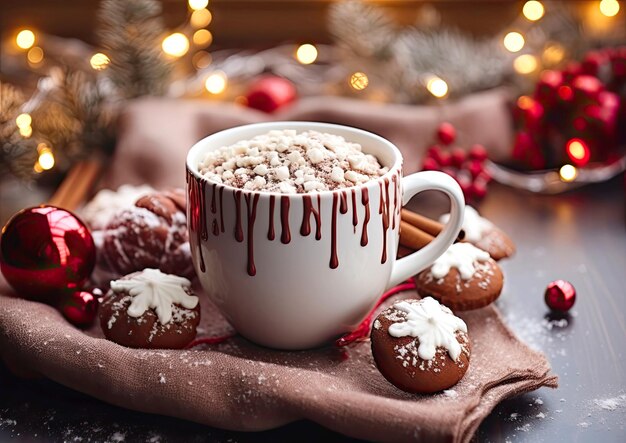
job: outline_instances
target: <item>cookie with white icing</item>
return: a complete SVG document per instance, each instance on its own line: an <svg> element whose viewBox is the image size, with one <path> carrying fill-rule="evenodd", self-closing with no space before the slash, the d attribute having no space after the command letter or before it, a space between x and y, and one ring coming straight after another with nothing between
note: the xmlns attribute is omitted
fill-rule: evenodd
<svg viewBox="0 0 626 443"><path fill-rule="evenodd" d="M105 228L95 236L100 240L99 260L104 268L116 276L121 276L148 268L157 268L164 272L182 276L192 279L195 275L192 262L187 227L185 193L181 190L157 192L141 197L133 207L122 211L113 216Z"/></svg>
<svg viewBox="0 0 626 443"><path fill-rule="evenodd" d="M200 321L200 310L199 299L192 293L190 281L183 277L163 273L156 269L145 269L144 271L133 273L111 283L111 288L101 303L99 310L100 323L106 338L121 345L134 348L171 349L182 349L196 337L196 329Z"/></svg>
<svg viewBox="0 0 626 443"><path fill-rule="evenodd" d="M509 236L491 222L485 218L480 216L478 212L470 206L466 206L464 213L464 218L462 228L465 234L463 241L471 244L489 253L492 258L497 261L501 259L510 257L514 254L516 249L515 245ZM443 223L447 223L450 214L445 214L439 219Z"/></svg>
<svg viewBox="0 0 626 443"><path fill-rule="evenodd" d="M500 295L503 285L503 274L499 266L489 255L486 251L481 250L469 243L455 243L429 267L414 277L418 292L423 296L430 296L455 311L460 311L476 309L486 306L496 300Z"/></svg>
<svg viewBox="0 0 626 443"><path fill-rule="evenodd" d="M379 370L386 379L400 389L413 393L435 393L451 387L461 380L468 368L470 360L470 343L466 323L432 298L428 297L421 300L412 299L399 301L379 314L374 323L371 335L371 346L375 362Z"/></svg>

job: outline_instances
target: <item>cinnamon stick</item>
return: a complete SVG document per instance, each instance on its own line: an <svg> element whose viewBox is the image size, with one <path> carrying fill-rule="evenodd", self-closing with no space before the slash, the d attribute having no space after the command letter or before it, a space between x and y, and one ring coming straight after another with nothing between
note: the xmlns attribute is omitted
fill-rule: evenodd
<svg viewBox="0 0 626 443"><path fill-rule="evenodd" d="M400 244L413 250L419 250L431 242L434 238L432 235L422 230L403 220L400 222Z"/></svg>
<svg viewBox="0 0 626 443"><path fill-rule="evenodd" d="M421 230L429 234L434 237L438 235L442 230L444 226L443 224L437 221L411 211L406 209L402 209L401 216L402 221L404 221ZM461 230L458 236L456 241L460 241L464 238L465 234L463 230Z"/></svg>
<svg viewBox="0 0 626 443"><path fill-rule="evenodd" d="M69 172L64 180L49 201L49 204L71 210L75 210L81 204L85 201L89 193L95 184L101 169L101 162L93 160L78 162Z"/></svg>

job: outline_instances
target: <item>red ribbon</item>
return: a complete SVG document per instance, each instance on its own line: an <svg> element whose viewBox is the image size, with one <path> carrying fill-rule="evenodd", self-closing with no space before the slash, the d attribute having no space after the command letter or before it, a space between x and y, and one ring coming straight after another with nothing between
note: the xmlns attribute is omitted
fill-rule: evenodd
<svg viewBox="0 0 626 443"><path fill-rule="evenodd" d="M397 286L396 286L383 294L369 314L359 325L355 330L343 336L334 342L336 347L343 347L364 339L368 337L370 332L372 322L376 313L377 308L386 300L390 297L403 291L416 289L416 284L412 281L408 281Z"/></svg>

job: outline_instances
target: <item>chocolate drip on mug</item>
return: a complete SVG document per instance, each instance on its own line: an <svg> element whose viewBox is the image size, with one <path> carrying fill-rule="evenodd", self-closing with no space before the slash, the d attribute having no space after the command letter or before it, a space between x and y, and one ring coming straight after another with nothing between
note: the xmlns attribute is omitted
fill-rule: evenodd
<svg viewBox="0 0 626 443"><path fill-rule="evenodd" d="M245 198L247 210L247 233L248 237L247 242L247 270L249 276L256 276L256 268L254 258L254 227L256 216L257 205L259 198L259 193L253 194L245 194ZM252 208L250 204L252 198Z"/></svg>
<svg viewBox="0 0 626 443"><path fill-rule="evenodd" d="M239 242L243 242L243 233L241 215L241 197L242 191L238 190L235 190L234 193L235 204L236 214L235 238Z"/></svg>
<svg viewBox="0 0 626 443"><path fill-rule="evenodd" d="M216 219L214 219L212 223L212 229L214 237L219 235L219 228L218 223Z"/></svg>
<svg viewBox="0 0 626 443"><path fill-rule="evenodd" d="M289 225L289 213L290 201L288 196L281 196L281 241L284 245L290 243L291 235Z"/></svg>
<svg viewBox="0 0 626 443"><path fill-rule="evenodd" d="M352 216L353 232L356 233L356 227L358 224L358 216L356 202L356 190L352 188L351 192L352 208Z"/></svg>
<svg viewBox="0 0 626 443"><path fill-rule="evenodd" d="M348 210L347 196L347 192L345 191L341 191L340 197L341 195L340 206L340 213L342 214L346 214Z"/></svg>
<svg viewBox="0 0 626 443"><path fill-rule="evenodd" d="M225 231L224 219L223 212L223 198L224 186L221 186L219 190L219 195L220 215L220 224L221 232L224 233Z"/></svg>
<svg viewBox="0 0 626 443"><path fill-rule="evenodd" d="M268 232L267 236L268 240L272 241L275 239L274 220L275 199L275 195L270 195L269 200L269 223Z"/></svg>
<svg viewBox="0 0 626 443"><path fill-rule="evenodd" d="M329 264L331 269L336 269L339 265L337 253L337 209L339 196L337 193L333 193L332 215L331 236L331 256Z"/></svg>
<svg viewBox="0 0 626 443"><path fill-rule="evenodd" d="M382 216L383 238L383 249L381 259L381 263L385 263L387 259L387 231L389 227L389 181L386 177L383 182L379 182L380 191L380 195L379 212ZM385 192L384 190L385 195L383 199L383 184L384 182Z"/></svg>
<svg viewBox="0 0 626 443"><path fill-rule="evenodd" d="M311 227L310 220L312 214L314 218L316 225L316 233L315 237L317 241L321 239L321 218L320 214L321 208L321 198L318 193L317 198L318 207L316 211L313 206L312 197L309 195L302 195L303 203L303 217L300 232L301 236L306 236L310 235L311 231Z"/></svg>
<svg viewBox="0 0 626 443"><path fill-rule="evenodd" d="M216 206L216 190L217 184L213 184L212 187L211 209L212 214L216 214L217 209Z"/></svg>
<svg viewBox="0 0 626 443"><path fill-rule="evenodd" d="M206 269L202 253L202 241L208 239L208 234L206 231L206 218L201 208L201 203L204 198L204 190L205 184L203 180L196 179L191 172L187 171L188 197L189 201L188 212L188 216L190 219L190 229L195 235L197 243L197 249L198 253L200 269L203 273Z"/></svg>
<svg viewBox="0 0 626 443"><path fill-rule="evenodd" d="M363 187L362 192L361 200L365 210L365 216L363 225L362 229L361 240L360 244L364 247L368 244L367 225L370 219L369 195L367 188Z"/></svg>
<svg viewBox="0 0 626 443"><path fill-rule="evenodd" d="M393 208L392 229L395 229L396 223L396 216L397 206L398 192L397 177L396 175L392 175L392 179L394 186L394 199Z"/></svg>

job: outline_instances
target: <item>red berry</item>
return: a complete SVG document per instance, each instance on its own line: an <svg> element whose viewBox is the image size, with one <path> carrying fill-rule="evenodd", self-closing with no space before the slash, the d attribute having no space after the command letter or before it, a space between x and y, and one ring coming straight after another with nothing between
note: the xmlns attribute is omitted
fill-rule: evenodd
<svg viewBox="0 0 626 443"><path fill-rule="evenodd" d="M456 131L454 127L451 123L445 122L438 127L437 133L437 137L439 141L443 144L447 146L454 142L456 138Z"/></svg>
<svg viewBox="0 0 626 443"><path fill-rule="evenodd" d="M422 169L427 171L438 170L439 170L439 165L435 159L428 157L423 160Z"/></svg>
<svg viewBox="0 0 626 443"><path fill-rule="evenodd" d="M468 169L474 179L475 178L484 170L484 167L481 161L473 160L469 165Z"/></svg>
<svg viewBox="0 0 626 443"><path fill-rule="evenodd" d="M452 165L452 162L450 153L443 151L440 154L439 164L443 167L450 166Z"/></svg>
<svg viewBox="0 0 626 443"><path fill-rule="evenodd" d="M479 144L474 144L471 148L469 152L469 157L476 160L483 160L487 159L488 155L487 156L487 151L483 145Z"/></svg>
<svg viewBox="0 0 626 443"><path fill-rule="evenodd" d="M433 145L428 148L427 153L427 157L434 159L437 163L441 163L442 156L443 152L441 146L437 145Z"/></svg>
<svg viewBox="0 0 626 443"><path fill-rule="evenodd" d="M487 193L487 189L486 186L480 183L474 182L470 187L470 194L474 197L478 199L481 199L485 197Z"/></svg>
<svg viewBox="0 0 626 443"><path fill-rule="evenodd" d="M451 161L452 165L453 165L460 168L464 162L466 158L466 155L465 150L459 147L456 147L452 150L451 155Z"/></svg>

